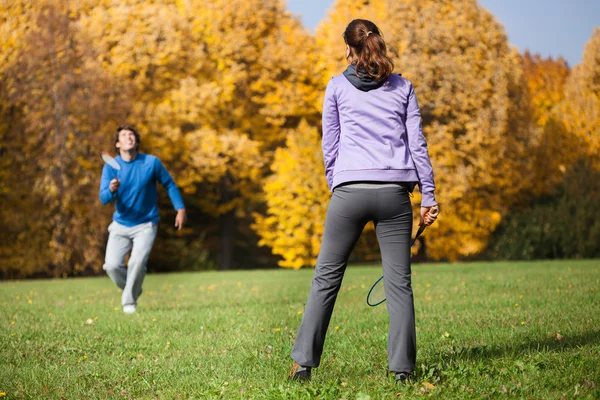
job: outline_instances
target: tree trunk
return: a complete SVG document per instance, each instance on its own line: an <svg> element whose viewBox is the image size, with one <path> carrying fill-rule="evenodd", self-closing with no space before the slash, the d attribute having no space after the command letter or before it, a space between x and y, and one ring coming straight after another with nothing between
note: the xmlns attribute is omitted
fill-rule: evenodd
<svg viewBox="0 0 600 400"><path fill-rule="evenodd" d="M232 270L234 262L235 238L235 210L232 210L219 216L220 234L220 244L219 267L220 270ZM227 204L231 202L234 194L231 190L231 185L229 177L226 175L221 180L221 200L223 204Z"/></svg>
<svg viewBox="0 0 600 400"><path fill-rule="evenodd" d="M231 211L220 216L220 249L219 270L230 270L233 268L235 241L234 235L235 233L235 211Z"/></svg>

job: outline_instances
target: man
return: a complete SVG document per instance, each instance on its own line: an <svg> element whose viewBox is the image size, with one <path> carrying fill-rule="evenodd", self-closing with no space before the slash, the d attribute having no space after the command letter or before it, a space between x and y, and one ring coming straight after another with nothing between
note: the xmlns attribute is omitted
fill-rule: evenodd
<svg viewBox="0 0 600 400"><path fill-rule="evenodd" d="M157 203L157 187L156 182L160 182L166 190L177 213L175 225L180 231L186 219L186 213L180 193L173 179L157 157L138 152L140 143L140 135L134 127L126 125L118 127L114 139L115 148L119 155L115 158L121 167L118 171L106 164L103 169L100 186L100 200L105 205L115 200L116 211L113 216L113 222L108 226L109 236L106 250L105 263L103 268L119 288L123 289L122 299L123 311L128 314L136 313L137 300L142 292L142 285L146 271L146 264L156 236L159 217ZM125 256L131 251L127 269L125 269Z"/></svg>

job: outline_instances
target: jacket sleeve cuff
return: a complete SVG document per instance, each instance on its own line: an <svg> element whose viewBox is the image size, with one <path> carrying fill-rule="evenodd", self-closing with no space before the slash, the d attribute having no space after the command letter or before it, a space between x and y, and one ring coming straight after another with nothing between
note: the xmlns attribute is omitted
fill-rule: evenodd
<svg viewBox="0 0 600 400"><path fill-rule="evenodd" d="M437 205L437 203L435 200L434 192L432 191L430 192L426 192L422 193L422 196L421 207L431 207Z"/></svg>

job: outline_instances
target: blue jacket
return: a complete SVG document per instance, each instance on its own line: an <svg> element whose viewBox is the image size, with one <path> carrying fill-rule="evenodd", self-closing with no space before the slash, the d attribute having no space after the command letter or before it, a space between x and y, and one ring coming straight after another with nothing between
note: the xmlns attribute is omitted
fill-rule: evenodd
<svg viewBox="0 0 600 400"><path fill-rule="evenodd" d="M119 172L108 165L104 165L101 179L99 196L102 203L107 204L115 200L116 210L113 216L113 220L121 224L129 227L149 222L158 222L159 218L157 202L157 182L161 183L167 191L175 210L183 209L184 205L179 191L173 179L157 157L150 155L138 153L133 161L129 162L125 161L119 156L115 158L121 167ZM112 194L109 189L110 181L115 177L120 180L120 188Z"/></svg>

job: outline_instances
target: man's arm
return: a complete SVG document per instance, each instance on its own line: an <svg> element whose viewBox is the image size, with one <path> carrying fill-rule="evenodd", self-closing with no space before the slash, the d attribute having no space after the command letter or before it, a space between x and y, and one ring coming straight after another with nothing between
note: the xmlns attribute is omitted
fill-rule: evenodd
<svg viewBox="0 0 600 400"><path fill-rule="evenodd" d="M187 218L184 204L178 188L175 182L160 160L157 157L155 162L156 174L157 179L167 191L174 208L178 212L175 221L175 227L177 227L180 231Z"/></svg>
<svg viewBox="0 0 600 400"><path fill-rule="evenodd" d="M100 184L99 198L103 205L105 205L111 202L116 198L117 194L118 184L118 180L114 177L114 173L111 167L107 165L104 165L102 172ZM111 188L111 182L115 179L117 183L112 183L112 191Z"/></svg>

